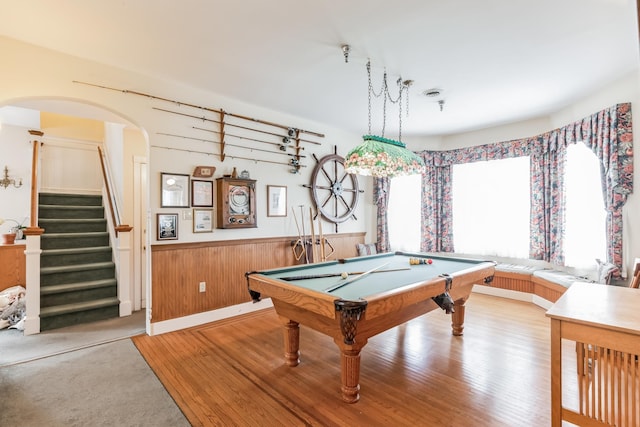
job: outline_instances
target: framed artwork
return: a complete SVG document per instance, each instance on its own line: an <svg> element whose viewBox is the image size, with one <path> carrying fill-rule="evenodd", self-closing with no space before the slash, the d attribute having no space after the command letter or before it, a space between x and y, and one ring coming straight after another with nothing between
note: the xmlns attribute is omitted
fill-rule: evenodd
<svg viewBox="0 0 640 427"><path fill-rule="evenodd" d="M287 216L287 186L281 186L267 185L267 200L268 204L267 209L267 216L272 217L283 217Z"/></svg>
<svg viewBox="0 0 640 427"><path fill-rule="evenodd" d="M213 207L213 181L197 180L191 180L191 205L194 207Z"/></svg>
<svg viewBox="0 0 640 427"><path fill-rule="evenodd" d="M180 208L189 207L189 175L181 174L161 173L161 207L167 207Z"/></svg>
<svg viewBox="0 0 640 427"><path fill-rule="evenodd" d="M157 240L174 240L178 239L178 213L174 214L156 214L157 218Z"/></svg>
<svg viewBox="0 0 640 427"><path fill-rule="evenodd" d="M213 209L193 209L193 232L198 233L213 232Z"/></svg>

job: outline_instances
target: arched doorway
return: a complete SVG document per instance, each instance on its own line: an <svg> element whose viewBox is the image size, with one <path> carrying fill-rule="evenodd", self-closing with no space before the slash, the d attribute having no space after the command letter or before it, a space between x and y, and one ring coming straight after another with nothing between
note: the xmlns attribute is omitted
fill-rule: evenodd
<svg viewBox="0 0 640 427"><path fill-rule="evenodd" d="M113 162L119 188L118 195L123 201L122 212L133 226L130 248L132 262L132 270L130 288L131 311L145 310L149 283L147 271L149 263L146 253L147 201L146 160L148 156L148 141L146 133L129 120L109 110L83 100L29 98L13 100L0 107L0 118L5 130L9 127L22 128L27 139L27 129L41 129L44 133L43 142L65 140L72 143L80 143L97 140L91 126L103 127L104 134L118 132L122 134L120 147L115 149L115 158L127 158L127 161ZM26 165L29 161L18 157L24 157L25 151L20 148L17 152L13 164L20 168L20 163ZM69 170L68 166L49 164L47 168L54 171L51 175L55 175L56 168ZM13 142L5 140L4 145ZM141 325L146 330L148 325ZM9 197L8 192L3 197Z"/></svg>

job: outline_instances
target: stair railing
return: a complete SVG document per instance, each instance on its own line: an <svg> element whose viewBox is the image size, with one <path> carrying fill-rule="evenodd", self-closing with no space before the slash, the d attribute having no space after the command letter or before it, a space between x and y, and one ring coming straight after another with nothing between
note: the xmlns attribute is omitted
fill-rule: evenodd
<svg viewBox="0 0 640 427"><path fill-rule="evenodd" d="M99 154L100 162L108 203L113 226L115 231L116 237L118 236L118 232L128 232L134 228L126 224L122 224L116 199L112 194L111 187L110 173L108 171L107 164L105 161L103 150L98 145L97 149Z"/></svg>
<svg viewBox="0 0 640 427"><path fill-rule="evenodd" d="M37 139L33 141L31 175L30 198L30 220L29 225L24 232L26 239L26 248L25 252L26 268L26 313L24 327L24 335L30 335L40 333L40 271L41 237L45 230L38 226L38 194L39 182L38 175L40 160L39 162L40 154L39 150L42 144ZM29 130L30 134L37 137L42 137L45 133L35 130Z"/></svg>
<svg viewBox="0 0 640 427"><path fill-rule="evenodd" d="M116 271L118 287L118 297L120 301L119 310L119 316L125 316L130 315L133 310L133 276L131 242L131 236L129 232L134 228L130 225L122 224L118 208L117 200L112 190L112 183L110 170L106 161L104 153L100 146L98 146L98 151L104 184L104 190L108 204L108 208L115 237L116 244L114 258L116 265Z"/></svg>

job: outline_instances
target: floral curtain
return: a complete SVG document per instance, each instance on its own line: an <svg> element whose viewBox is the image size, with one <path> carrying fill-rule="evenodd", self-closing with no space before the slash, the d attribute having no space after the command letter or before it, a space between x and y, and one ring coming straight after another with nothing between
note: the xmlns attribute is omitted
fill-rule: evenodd
<svg viewBox="0 0 640 427"><path fill-rule="evenodd" d="M608 217L607 225L608 261L622 269L622 208L633 189L633 141L630 103L615 105L569 125L535 137L446 151L433 152L425 151L419 153L425 161L426 169L423 179L422 239L421 251L453 251L452 227L451 166L455 164L523 156L531 156L531 238L530 257L561 265L565 262L561 246L564 236L564 205L563 180L567 145L581 141L589 147L601 161L603 191Z"/></svg>
<svg viewBox="0 0 640 427"><path fill-rule="evenodd" d="M424 252L453 252L453 232L450 217L452 211L451 182L452 174L451 165L438 166L434 163L441 158L433 152L424 152L420 154L426 165L425 171L422 175L421 198L422 202L420 250Z"/></svg>
<svg viewBox="0 0 640 427"><path fill-rule="evenodd" d="M580 140L597 156L601 163L601 174L603 197L607 214L607 260L617 266L620 272L623 272L622 209L627 200L627 196L633 192L633 141L631 111L631 103L623 103L601 111L572 124L566 127L565 138L565 145Z"/></svg>
<svg viewBox="0 0 640 427"><path fill-rule="evenodd" d="M564 265L563 245L565 208L564 179L564 173L566 161L566 152L558 146L558 135L556 131L540 135L533 143L533 149L530 154L530 190L531 194L530 229L530 244L529 255L531 259L548 261L558 265Z"/></svg>
<svg viewBox="0 0 640 427"><path fill-rule="evenodd" d="M389 240L388 221L387 215L390 189L390 178L374 178L373 194L373 198L376 202L377 210L377 226L376 230L377 238L376 243L378 253L387 252L390 250Z"/></svg>

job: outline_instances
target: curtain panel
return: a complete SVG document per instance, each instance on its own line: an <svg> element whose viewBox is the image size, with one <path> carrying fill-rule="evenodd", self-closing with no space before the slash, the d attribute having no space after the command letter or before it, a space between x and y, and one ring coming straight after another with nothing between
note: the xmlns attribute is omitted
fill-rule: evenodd
<svg viewBox="0 0 640 427"><path fill-rule="evenodd" d="M388 208L390 189L390 179L385 177L386 178L374 178L373 194L373 198L376 202L377 210L376 245L377 250L379 253L388 252L390 249L389 239L388 220L387 212Z"/></svg>
<svg viewBox="0 0 640 427"><path fill-rule="evenodd" d="M424 252L453 252L453 234L451 217L452 209L452 199L451 195L452 183L452 174L451 165L442 165L440 156L434 152L423 152L420 154L427 167L422 175L421 196L422 205L421 214L421 229L420 250ZM439 166L435 166L435 162L439 162Z"/></svg>
<svg viewBox="0 0 640 427"><path fill-rule="evenodd" d="M566 160L566 149L568 145L580 141L587 145L598 158L601 164L602 188L608 216L607 225L607 246L608 262L615 264L622 272L622 209L628 196L633 190L633 139L630 103L618 104L561 128L534 137L445 151L425 151L418 153L425 161L426 169L423 175L422 207L422 231L421 250L453 252L453 244L451 182L452 178L451 165L524 156L530 156L531 180L530 257L560 265L564 264L562 245L564 237L564 167Z"/></svg>

